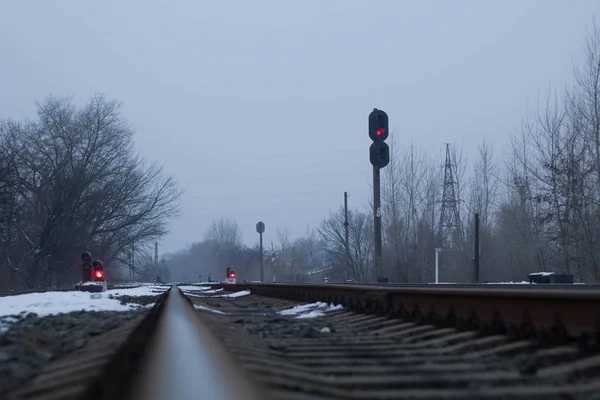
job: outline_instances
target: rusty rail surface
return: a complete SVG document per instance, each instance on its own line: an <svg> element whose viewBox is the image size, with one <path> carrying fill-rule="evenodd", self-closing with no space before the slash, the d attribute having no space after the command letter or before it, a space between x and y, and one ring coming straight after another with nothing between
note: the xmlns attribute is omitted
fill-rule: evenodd
<svg viewBox="0 0 600 400"><path fill-rule="evenodd" d="M308 284L252 284L242 283L231 285L216 285L230 291L249 290L254 294L298 301L320 301L343 305L347 309L362 313L393 316L406 320L467 329L477 329L490 333L508 334L515 337L550 336L554 338L566 337L586 340L590 339L600 344L600 291L580 290L576 289L532 290L502 288L488 289L479 285L474 288L434 287L380 287L357 285Z"/></svg>

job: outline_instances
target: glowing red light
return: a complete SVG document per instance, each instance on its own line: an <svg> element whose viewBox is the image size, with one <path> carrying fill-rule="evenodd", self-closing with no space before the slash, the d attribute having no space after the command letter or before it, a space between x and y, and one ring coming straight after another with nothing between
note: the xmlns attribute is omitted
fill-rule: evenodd
<svg viewBox="0 0 600 400"><path fill-rule="evenodd" d="M376 135L379 136L381 136L385 134L385 129L381 128L377 129Z"/></svg>
<svg viewBox="0 0 600 400"><path fill-rule="evenodd" d="M235 278L235 273L232 272L231 274L231 278Z"/></svg>
<svg viewBox="0 0 600 400"><path fill-rule="evenodd" d="M94 273L94 277L97 279L102 279L103 277L103 271L99 270L96 270Z"/></svg>

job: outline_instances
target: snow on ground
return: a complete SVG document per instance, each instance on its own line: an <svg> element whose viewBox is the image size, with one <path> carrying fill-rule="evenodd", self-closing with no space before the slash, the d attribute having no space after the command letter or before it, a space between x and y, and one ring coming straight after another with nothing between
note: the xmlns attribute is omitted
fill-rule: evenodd
<svg viewBox="0 0 600 400"><path fill-rule="evenodd" d="M280 311L279 314L282 315L296 315L296 319L310 318L314 318L323 316L325 312L334 311L343 309L342 305L333 306L323 302L317 302L309 304L296 306L292 308Z"/></svg>
<svg viewBox="0 0 600 400"><path fill-rule="evenodd" d="M116 296L157 296L162 294L170 288L170 286L160 286L147 286L135 288L123 289L112 289L102 293L104 294Z"/></svg>
<svg viewBox="0 0 600 400"><path fill-rule="evenodd" d="M125 287L136 286L155 286L156 284L148 282L120 282L122 283L117 283L112 286L116 287L125 286Z"/></svg>
<svg viewBox="0 0 600 400"><path fill-rule="evenodd" d="M139 308L139 306L129 305L121 305L119 300L109 298L105 295L98 299L92 299L90 292L57 292L35 293L5 297L0 300L0 331L3 331L13 320L3 317L14 315L34 313L41 317L50 315L74 312L83 310L90 311L127 311Z"/></svg>
<svg viewBox="0 0 600 400"><path fill-rule="evenodd" d="M218 314L225 314L225 312L211 308L199 305L194 305L194 308L197 310L202 310L212 312Z"/></svg>
<svg viewBox="0 0 600 400"><path fill-rule="evenodd" d="M169 287L159 286L146 286L138 288L122 289L113 289L100 293L95 293L75 291L67 292L55 292L33 293L4 297L0 299L0 332L4 325L15 321L8 316L33 313L41 317L50 315L66 313L84 310L89 311L127 311L140 308L140 305L130 304L122 305L117 298L110 299L108 295L117 296L156 296L162 294Z"/></svg>
<svg viewBox="0 0 600 400"><path fill-rule="evenodd" d="M249 295L252 293L248 290L242 290L244 291L239 291L234 293L228 294L220 295L217 297L221 297L234 298L239 297L247 295Z"/></svg>
<svg viewBox="0 0 600 400"><path fill-rule="evenodd" d="M199 298L214 297L216 297L214 296L208 296L205 294L212 294L217 293L223 290L222 288L220 289L212 290L208 290L202 291L202 294L191 293L187 291L184 291L184 294L187 296ZM223 296L215 296L217 297L221 297Z"/></svg>
<svg viewBox="0 0 600 400"><path fill-rule="evenodd" d="M219 297L234 298L242 296L249 295L251 292L248 290L240 291L228 294L224 294L211 296L204 295L207 294L213 294L221 291L224 289L220 288L222 289L210 290L205 290L200 294L192 293L184 291L184 294L187 296L198 298Z"/></svg>
<svg viewBox="0 0 600 400"><path fill-rule="evenodd" d="M0 332L4 331L10 324L17 320L11 316L31 314L36 314L40 317L79 311L127 311L145 307L150 307L154 304L144 306L137 304L121 304L118 296L159 296L171 287L170 285L145 285L137 288L117 288L98 293L82 292L78 291L33 293L10 296L0 298ZM178 286L185 291L199 291L206 294L219 292L223 289L211 290L209 286ZM235 293L216 296L233 298L250 294L250 290ZM206 297L187 293L185 294L196 297Z"/></svg>
<svg viewBox="0 0 600 400"><path fill-rule="evenodd" d="M212 288L210 286L206 286L186 285L178 285L179 288L183 291L206 291L210 289Z"/></svg>

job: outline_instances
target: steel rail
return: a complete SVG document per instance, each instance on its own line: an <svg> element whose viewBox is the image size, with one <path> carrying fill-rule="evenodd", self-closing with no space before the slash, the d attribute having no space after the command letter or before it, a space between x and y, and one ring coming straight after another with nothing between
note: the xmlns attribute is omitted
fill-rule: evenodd
<svg viewBox="0 0 600 400"><path fill-rule="evenodd" d="M186 298L178 287L174 284L161 298L152 309L149 314L121 347L104 372L87 391L85 399L133 399L156 400L170 399L177 400L201 398L218 400L257 399L266 399L261 389L254 385L236 364L232 357L219 341L201 321L190 300Z"/></svg>
<svg viewBox="0 0 600 400"><path fill-rule="evenodd" d="M368 313L385 314L411 320L448 325L462 325L466 328L482 328L510 332L520 336L532 335L538 333L547 333L589 338L600 344L600 292L574 289L532 290L497 288L492 290L479 286L471 288L439 287L378 287L363 285L295 284L244 284L224 285L228 291L250 290L253 294L269 296L298 301L320 301L343 305L347 309Z"/></svg>
<svg viewBox="0 0 600 400"><path fill-rule="evenodd" d="M432 283L387 283L365 282L330 282L326 283L320 282L283 282L267 283L277 285L293 285L298 284L314 286L324 285L331 286L365 286L383 288L397 287L402 288L453 288L468 289L466 288L497 289L528 290L555 290L559 289L576 290L600 290L600 284L596 283L584 284L558 284L554 283L550 284L534 284L482 283L442 283L438 284ZM186 285L209 285L213 286L226 285L222 282L202 283L197 283L191 282ZM260 284L260 282L248 282L238 281L238 284L246 285L247 284Z"/></svg>

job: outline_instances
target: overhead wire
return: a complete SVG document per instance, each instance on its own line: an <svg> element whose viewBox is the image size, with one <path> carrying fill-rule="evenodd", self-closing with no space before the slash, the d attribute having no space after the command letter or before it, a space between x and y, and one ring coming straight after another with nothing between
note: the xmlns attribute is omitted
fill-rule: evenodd
<svg viewBox="0 0 600 400"><path fill-rule="evenodd" d="M256 195L258 196L225 196L201 196L203 195L192 196L193 199L222 200L230 199L243 200L250 200L255 199L276 197L289 196L319 196L339 194L343 192L339 191L303 191L301 192L278 192ZM364 190L364 188L360 189L356 188L351 188L346 191L359 191Z"/></svg>

